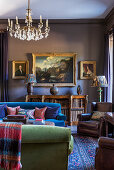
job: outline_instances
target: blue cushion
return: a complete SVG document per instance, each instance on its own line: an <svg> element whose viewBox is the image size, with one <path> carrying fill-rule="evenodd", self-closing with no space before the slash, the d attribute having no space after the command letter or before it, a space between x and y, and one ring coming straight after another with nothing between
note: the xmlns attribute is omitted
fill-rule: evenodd
<svg viewBox="0 0 114 170"><path fill-rule="evenodd" d="M45 113L45 119L56 119L57 116L59 112L59 107L50 107L48 105Z"/></svg>
<svg viewBox="0 0 114 170"><path fill-rule="evenodd" d="M4 118L5 116L6 107L7 105L5 103L4 105L0 105L0 118Z"/></svg>
<svg viewBox="0 0 114 170"><path fill-rule="evenodd" d="M44 121L48 121L56 123L55 124L55 126L59 126L64 127L65 125L65 124L64 120L60 120L52 119L47 119Z"/></svg>

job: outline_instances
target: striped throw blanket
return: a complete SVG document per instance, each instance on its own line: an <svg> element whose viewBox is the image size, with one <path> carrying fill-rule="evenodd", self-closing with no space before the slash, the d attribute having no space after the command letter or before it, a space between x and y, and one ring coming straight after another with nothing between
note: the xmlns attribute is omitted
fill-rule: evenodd
<svg viewBox="0 0 114 170"><path fill-rule="evenodd" d="M7 170L20 170L21 166L20 160L21 156L21 126L23 126L19 123L15 123L11 122L10 123L2 122L4 123L0 123L0 164L1 168L3 168Z"/></svg>

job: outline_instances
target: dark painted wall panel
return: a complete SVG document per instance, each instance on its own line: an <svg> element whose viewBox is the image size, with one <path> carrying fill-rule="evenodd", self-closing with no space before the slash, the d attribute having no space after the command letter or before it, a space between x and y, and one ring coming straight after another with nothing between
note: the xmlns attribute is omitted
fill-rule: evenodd
<svg viewBox="0 0 114 170"><path fill-rule="evenodd" d="M97 24L92 23L94 24L50 24L51 29L49 38L41 40L36 42L32 41L28 42L9 37L9 100L12 101L25 101L25 97L27 93L26 90L25 83L24 85L24 80L13 80L12 77L12 66L11 61L16 60L27 60L27 58L30 62L30 73L32 73L32 57L31 53L57 52L76 52L77 54L76 65L76 87L59 87L59 95L70 94L77 94L77 86L80 84L82 88L82 93L84 94L88 94L89 96L89 101L95 101L97 97L96 88L90 88L91 82L90 80L79 80L79 70L78 72L79 61L88 60L95 60L97 65L97 75L101 75L103 74L104 50L104 25L99 23ZM35 87L34 90L34 94L50 94L50 89L48 88Z"/></svg>

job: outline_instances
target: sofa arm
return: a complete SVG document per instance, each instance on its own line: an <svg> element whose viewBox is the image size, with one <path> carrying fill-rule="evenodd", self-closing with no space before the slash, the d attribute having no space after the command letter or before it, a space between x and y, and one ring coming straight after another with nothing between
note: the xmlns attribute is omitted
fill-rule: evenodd
<svg viewBox="0 0 114 170"><path fill-rule="evenodd" d="M66 116L64 114L60 113L57 115L57 120L62 120L66 121Z"/></svg>
<svg viewBox="0 0 114 170"><path fill-rule="evenodd" d="M81 113L83 114L78 114L77 117L79 121L87 121L91 119L92 113Z"/></svg>
<svg viewBox="0 0 114 170"><path fill-rule="evenodd" d="M22 125L22 143L55 143L66 142L70 142L71 136L71 129L69 128L53 126L37 125Z"/></svg>
<svg viewBox="0 0 114 170"><path fill-rule="evenodd" d="M74 140L72 135L71 134L71 139L69 143L69 152L68 152L70 155L73 150L73 146Z"/></svg>

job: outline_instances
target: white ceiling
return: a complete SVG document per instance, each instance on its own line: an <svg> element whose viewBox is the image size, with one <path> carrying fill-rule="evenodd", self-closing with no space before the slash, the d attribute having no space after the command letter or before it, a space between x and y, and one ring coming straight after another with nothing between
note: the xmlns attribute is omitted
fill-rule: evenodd
<svg viewBox="0 0 114 170"><path fill-rule="evenodd" d="M51 19L76 19L99 18L105 18L106 16L111 10L114 6L114 0L31 0L30 2L30 6L32 10L32 17L35 19L39 19L39 18L41 14L44 19L46 18ZM28 0L0 0L0 19L12 18L12 19L16 17L14 16L18 16L20 19L24 19L28 2Z"/></svg>

